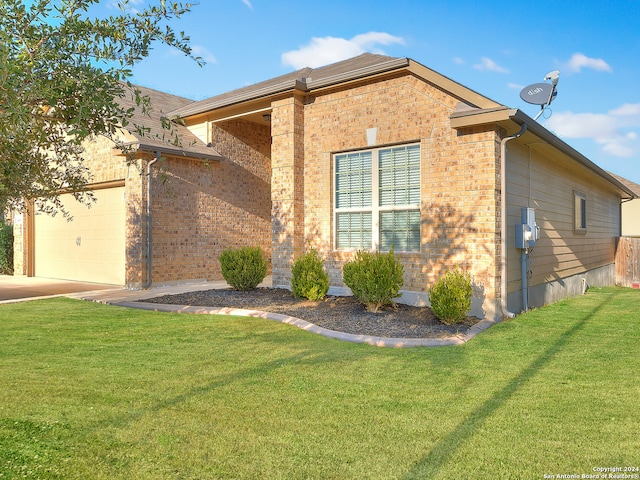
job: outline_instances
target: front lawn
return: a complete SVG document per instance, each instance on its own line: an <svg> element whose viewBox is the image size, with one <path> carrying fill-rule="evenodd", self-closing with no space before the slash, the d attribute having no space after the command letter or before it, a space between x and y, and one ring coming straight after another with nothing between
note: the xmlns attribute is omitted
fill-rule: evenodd
<svg viewBox="0 0 640 480"><path fill-rule="evenodd" d="M0 478L68 479L193 479L240 478L262 479L425 478L542 478L546 475L595 474L594 468L640 467L640 291L608 287L522 315L489 329L463 347L387 349L326 339L290 326L255 318L155 313L64 299L0 305Z"/></svg>

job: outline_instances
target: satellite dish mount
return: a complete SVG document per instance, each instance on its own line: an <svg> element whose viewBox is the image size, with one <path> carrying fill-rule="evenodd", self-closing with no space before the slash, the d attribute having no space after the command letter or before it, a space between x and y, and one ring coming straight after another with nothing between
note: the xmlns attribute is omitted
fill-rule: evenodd
<svg viewBox="0 0 640 480"><path fill-rule="evenodd" d="M534 120L537 120L539 117L557 96L557 91L556 89L559 78L559 70L555 70L548 73L544 78L544 80L550 80L552 83L534 83L522 89L520 93L520 98L524 101L531 104L540 105L541 109L539 113L535 116Z"/></svg>

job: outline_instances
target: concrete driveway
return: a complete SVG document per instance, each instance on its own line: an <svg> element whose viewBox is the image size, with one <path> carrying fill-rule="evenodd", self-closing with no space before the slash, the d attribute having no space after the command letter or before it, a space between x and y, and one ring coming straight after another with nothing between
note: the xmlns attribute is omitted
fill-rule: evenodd
<svg viewBox="0 0 640 480"><path fill-rule="evenodd" d="M34 277L14 276L0 275L0 303L6 303L26 299L44 297L49 297L59 295L91 291L124 288L120 286L81 282Z"/></svg>

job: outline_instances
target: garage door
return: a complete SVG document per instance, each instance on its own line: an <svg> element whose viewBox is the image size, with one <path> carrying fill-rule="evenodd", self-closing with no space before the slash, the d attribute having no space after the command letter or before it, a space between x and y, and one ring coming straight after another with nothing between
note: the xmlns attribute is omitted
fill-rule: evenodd
<svg viewBox="0 0 640 480"><path fill-rule="evenodd" d="M121 285L125 285L125 215L124 186L93 191L98 201L89 208L79 203L69 194L60 196L63 203L74 219L68 222L60 213L54 217L44 214L37 214L35 218L34 245L35 275L41 277L64 279Z"/></svg>

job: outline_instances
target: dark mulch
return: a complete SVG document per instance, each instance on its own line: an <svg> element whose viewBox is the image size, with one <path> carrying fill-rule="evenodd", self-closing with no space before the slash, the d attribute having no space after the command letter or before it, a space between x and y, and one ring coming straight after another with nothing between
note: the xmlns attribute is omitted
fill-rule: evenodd
<svg viewBox="0 0 640 480"><path fill-rule="evenodd" d="M380 313L369 313L354 297L336 296L328 296L324 300L316 302L294 298L289 290L274 288L258 288L247 292L242 292L229 289L194 292L153 298L145 302L211 307L223 307L249 309L285 314L302 319L324 328L351 334L398 338L440 338L463 333L480 320L474 317L467 317L460 325L444 325L428 307L417 307L400 304L384 308Z"/></svg>

